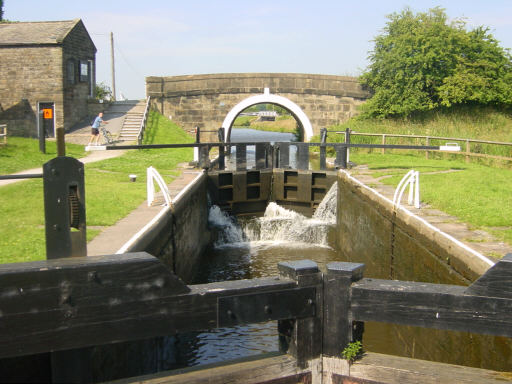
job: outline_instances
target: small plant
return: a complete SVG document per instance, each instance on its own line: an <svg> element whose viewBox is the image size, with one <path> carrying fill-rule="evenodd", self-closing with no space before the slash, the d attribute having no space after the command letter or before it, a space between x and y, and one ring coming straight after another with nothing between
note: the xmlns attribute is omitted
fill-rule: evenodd
<svg viewBox="0 0 512 384"><path fill-rule="evenodd" d="M363 351L362 348L362 344L360 341L356 341L348 344L346 348L341 352L342 357L351 363L362 356Z"/></svg>

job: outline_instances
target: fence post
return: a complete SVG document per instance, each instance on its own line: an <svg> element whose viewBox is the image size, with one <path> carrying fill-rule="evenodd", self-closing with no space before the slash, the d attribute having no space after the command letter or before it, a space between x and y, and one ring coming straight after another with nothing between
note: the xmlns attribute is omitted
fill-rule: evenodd
<svg viewBox="0 0 512 384"><path fill-rule="evenodd" d="M386 136L384 133L382 136L382 145L386 145ZM382 154L385 154L385 148L382 148L381 151Z"/></svg>
<svg viewBox="0 0 512 384"><path fill-rule="evenodd" d="M218 159L219 170L224 170L225 168L225 158L224 145L220 145L219 148L219 161ZM218 131L218 137L219 143L224 143L224 136L225 132L223 127L220 127Z"/></svg>
<svg viewBox="0 0 512 384"><path fill-rule="evenodd" d="M427 136L426 139L426 146L430 146L430 137ZM427 150L425 151L426 157L426 159L429 159L429 150Z"/></svg>
<svg viewBox="0 0 512 384"><path fill-rule="evenodd" d="M470 141L468 140L466 140L466 149L465 153L466 151L465 159L466 163L469 163L470 161L470 152L471 154L470 147Z"/></svg>
<svg viewBox="0 0 512 384"><path fill-rule="evenodd" d="M326 147L322 145L320 147L320 170L326 170ZM321 144L325 144L327 139L327 129L323 127L320 131Z"/></svg>
<svg viewBox="0 0 512 384"><path fill-rule="evenodd" d="M322 349L323 295L323 280L322 275L316 263L310 260L303 260L299 261L282 262L278 264L279 273L281 277L288 278L295 280L298 286L315 286L316 290L315 301L313 302L309 301L303 305L313 305L315 308L315 316L303 319L289 320L279 321L278 326L281 339L287 339L287 352L297 359L297 365L302 368L305 368L310 360L320 357Z"/></svg>
<svg viewBox="0 0 512 384"><path fill-rule="evenodd" d="M345 133L345 143L350 145L351 141L350 128L346 128ZM349 167L348 166L350 154L350 150L349 147L346 147L345 158L345 168Z"/></svg>
<svg viewBox="0 0 512 384"><path fill-rule="evenodd" d="M353 322L350 307L350 288L352 283L359 280L363 277L364 264L345 262L332 262L326 265L327 270L324 276L324 294L323 345L323 355L333 357L341 357L342 350L351 342L362 339L364 324L363 322Z"/></svg>

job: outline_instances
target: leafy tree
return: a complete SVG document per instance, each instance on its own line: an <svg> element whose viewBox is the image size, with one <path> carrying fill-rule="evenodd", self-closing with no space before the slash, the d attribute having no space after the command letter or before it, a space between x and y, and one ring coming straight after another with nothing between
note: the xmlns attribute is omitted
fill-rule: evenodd
<svg viewBox="0 0 512 384"><path fill-rule="evenodd" d="M450 106L455 104L474 103L486 105L512 105L512 58L507 50L500 47L498 42L489 32L488 28L480 27L468 32L465 21L458 19L449 23L443 8L434 8L424 13L414 14L408 7L399 14L395 13L388 16L389 21L384 29L384 33L375 38L375 46L369 57L371 63L368 69L361 77L361 82L373 92L373 96L363 107L364 115L383 117L393 115L407 116L416 111L430 110L440 106Z"/></svg>
<svg viewBox="0 0 512 384"><path fill-rule="evenodd" d="M94 94L96 99L99 100L111 100L112 98L112 92L109 86L102 82L99 82L101 83L95 85L94 90Z"/></svg>
<svg viewBox="0 0 512 384"><path fill-rule="evenodd" d="M3 5L3 0L0 0L0 22L3 21L3 13L4 13L3 9L4 3Z"/></svg>

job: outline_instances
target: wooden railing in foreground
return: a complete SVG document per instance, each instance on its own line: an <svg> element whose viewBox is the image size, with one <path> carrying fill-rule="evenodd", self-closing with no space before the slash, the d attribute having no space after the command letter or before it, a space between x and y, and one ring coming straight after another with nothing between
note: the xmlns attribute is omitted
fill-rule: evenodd
<svg viewBox="0 0 512 384"><path fill-rule="evenodd" d="M0 265L0 306L2 313L0 332L0 358L6 358L167 335L193 330L200 330L277 320L283 337L288 338L288 353L295 358L298 367L306 368L310 360L324 356L338 357L348 342L362 338L362 321L374 321L512 337L512 254L507 255L469 287L363 278L364 264L339 262L329 263L325 274L321 273L315 263L309 260L279 263L280 276L274 277L196 285L186 285L163 265L158 259L145 253L62 259Z"/></svg>
<svg viewBox="0 0 512 384"><path fill-rule="evenodd" d="M424 140L424 146L430 146L432 140L446 141L459 143L464 150L455 153L466 157L466 162L469 162L471 157L476 157L485 158L508 161L512 161L512 156L502 156L473 152L471 150L471 144L484 144L489 145L510 147L510 151L512 151L512 143L482 140L432 136L420 135L407 135L399 134L377 133L366 133L350 131L350 136L373 137L381 137L381 145L387 145L387 138L395 138L416 139L416 145L420 145L419 140ZM329 133L333 133L346 135L346 131L328 131ZM437 150L426 150L426 158L429 158L429 153ZM382 148L380 153L384 154L386 149Z"/></svg>

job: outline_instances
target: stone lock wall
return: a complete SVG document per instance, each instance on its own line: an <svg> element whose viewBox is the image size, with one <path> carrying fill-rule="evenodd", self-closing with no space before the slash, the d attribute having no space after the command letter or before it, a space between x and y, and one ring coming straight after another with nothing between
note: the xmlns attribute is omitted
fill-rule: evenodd
<svg viewBox="0 0 512 384"><path fill-rule="evenodd" d="M329 75L292 74L280 73L249 73L245 74L218 74L163 77L146 77L146 94L152 98L152 106L166 116L170 117L180 125L189 130L197 126L205 130L215 130L219 128L227 114L234 106L246 98L264 93L264 88L269 88L270 92L289 99L300 107L311 121L315 134L319 134L320 129L345 122L357 112L357 107L369 97L368 93L362 89L356 78Z"/></svg>

